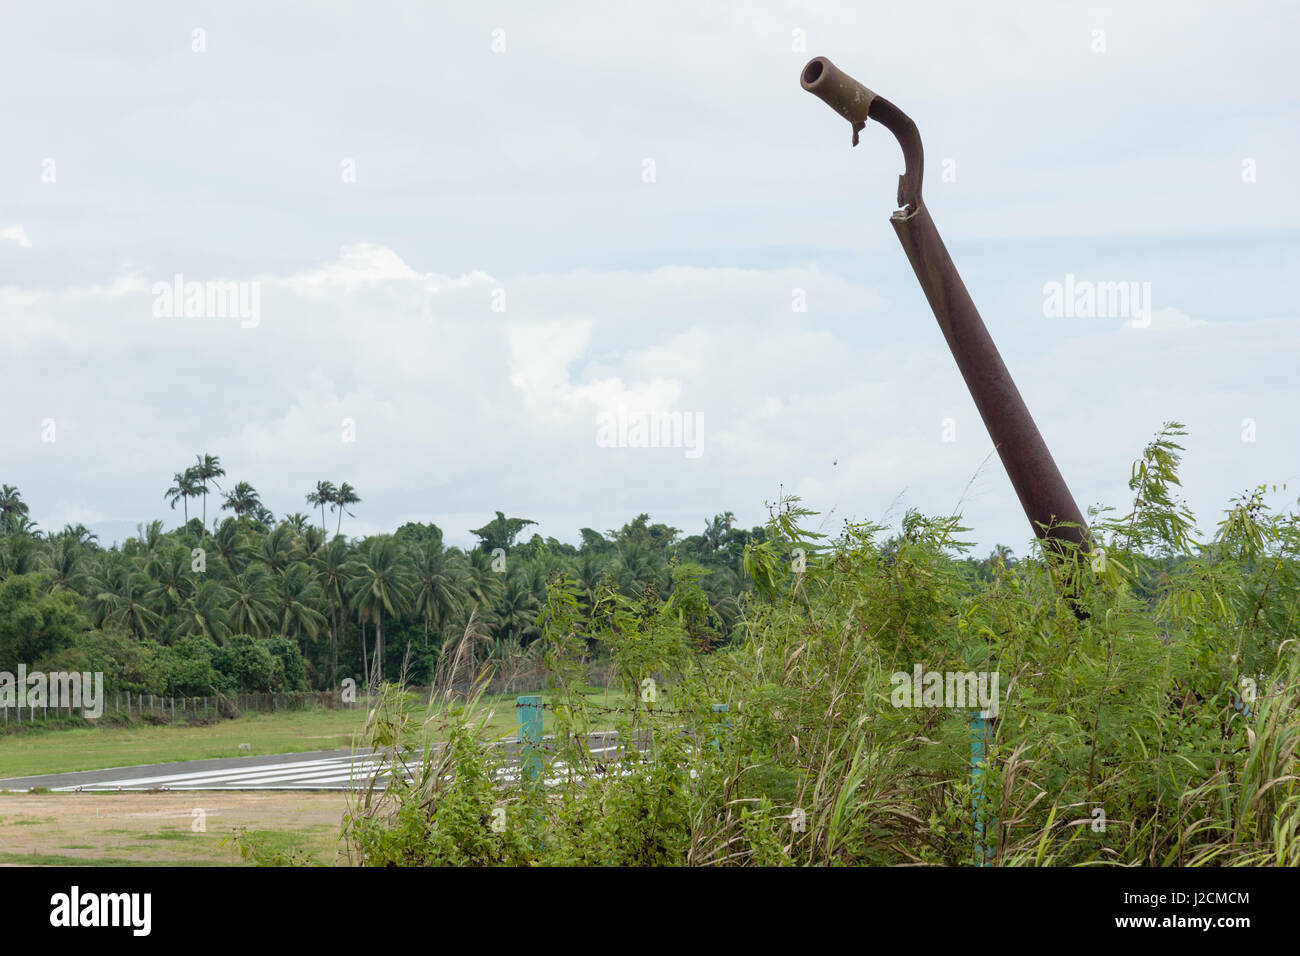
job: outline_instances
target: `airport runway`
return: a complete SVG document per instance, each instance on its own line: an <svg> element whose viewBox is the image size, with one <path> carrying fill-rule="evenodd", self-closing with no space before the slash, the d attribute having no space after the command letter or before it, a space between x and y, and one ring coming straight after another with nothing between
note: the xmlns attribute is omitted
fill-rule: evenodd
<svg viewBox="0 0 1300 956"><path fill-rule="evenodd" d="M377 756L371 751L331 750L304 753L223 758L0 779L0 790L26 791L38 786L56 792L78 791L217 790L243 790L348 789L371 780L379 766ZM497 775L505 782L518 778L518 743L511 740L500 745L505 751L503 765ZM595 733L588 738L592 754L612 757L619 749L615 733ZM551 766L551 773L564 771L563 763Z"/></svg>

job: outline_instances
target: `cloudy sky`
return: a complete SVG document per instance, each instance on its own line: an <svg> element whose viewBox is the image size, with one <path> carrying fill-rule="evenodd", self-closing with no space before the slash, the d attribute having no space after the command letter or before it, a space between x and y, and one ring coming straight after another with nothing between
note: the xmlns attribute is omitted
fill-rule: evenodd
<svg viewBox="0 0 1300 956"><path fill-rule="evenodd" d="M231 481L249 480L276 514L309 510L302 497L321 479L354 484L364 501L344 530L371 534L410 520L434 521L459 545L497 509L539 521L541 533L575 541L579 527L614 528L643 511L692 533L723 509L754 525L784 488L837 528L843 520L897 520L908 506L942 515L959 506L982 553L999 541L1023 554L1030 529L889 224L901 159L893 137L872 123L852 150L848 125L798 86L803 63L823 54L915 118L927 146L926 203L1080 505L1124 505L1131 461L1165 419L1186 422L1185 494L1209 533L1228 498L1260 483L1291 483L1273 502L1293 505L1300 482L1300 381L1297 7L1283 3L850 3L628 2L53 4L10 0L0 7L0 382L0 482L18 485L42 529L82 521L111 543L151 518L180 519L162 500L172 475L204 452L220 456ZM1047 315L1045 286L1131 281L1150 291L1147 315ZM688 415L702 427L694 448L604 447L598 414ZM157 289L183 282L236 282L257 295L257 319L170 309Z"/></svg>

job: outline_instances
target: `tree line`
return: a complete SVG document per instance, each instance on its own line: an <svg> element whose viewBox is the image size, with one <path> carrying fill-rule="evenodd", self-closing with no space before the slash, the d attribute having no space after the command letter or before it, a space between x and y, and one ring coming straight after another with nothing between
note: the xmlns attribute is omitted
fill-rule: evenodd
<svg viewBox="0 0 1300 956"><path fill-rule="evenodd" d="M406 523L391 533L350 538L341 533L341 522L362 499L350 484L321 481L304 497L312 512L274 516L246 480L222 488L225 471L218 457L199 455L193 465L175 474L163 500L182 511L183 523L169 530L161 519L139 524L135 535L106 547L81 523L45 533L33 521L17 487L0 485L0 669L39 665L93 666L124 689L182 693L211 692L205 685L223 679L229 689L262 690L277 672L278 689L334 688L345 676L371 683L403 673L415 683L429 679L449 638L467 636L477 662L518 658L535 642L548 587L567 588L586 614L598 614L602 605L675 602L702 651L731 639L752 584L742 570L745 547L765 540L765 528L737 529L733 512L718 513L692 536L641 514L620 528L601 532L584 527L577 545L537 534L519 540L534 521L499 512L472 532L480 544L464 549L444 544L442 530L433 523ZM220 514L207 526L207 495L221 495Z"/></svg>

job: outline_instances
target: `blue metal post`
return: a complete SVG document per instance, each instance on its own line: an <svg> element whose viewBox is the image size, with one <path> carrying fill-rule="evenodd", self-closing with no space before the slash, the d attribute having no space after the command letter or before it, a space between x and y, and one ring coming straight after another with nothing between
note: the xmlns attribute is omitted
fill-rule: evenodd
<svg viewBox="0 0 1300 956"><path fill-rule="evenodd" d="M722 704L712 704L712 711L715 713L729 713L729 705L724 703ZM716 735L711 742L711 745L714 750L720 750L720 739ZM721 724L725 730L730 724L724 719Z"/></svg>
<svg viewBox="0 0 1300 956"><path fill-rule="evenodd" d="M990 817L986 820L985 796L983 788L989 740L993 719L987 710L973 711L970 721L971 775L973 799L974 851L974 866L992 866L996 848L987 844L986 827L990 832L996 829L996 820Z"/></svg>
<svg viewBox="0 0 1300 956"><path fill-rule="evenodd" d="M542 739L542 700L541 696L517 696L516 709L519 742L521 746L520 753L521 782L528 783L536 780L541 776L542 764L540 746Z"/></svg>

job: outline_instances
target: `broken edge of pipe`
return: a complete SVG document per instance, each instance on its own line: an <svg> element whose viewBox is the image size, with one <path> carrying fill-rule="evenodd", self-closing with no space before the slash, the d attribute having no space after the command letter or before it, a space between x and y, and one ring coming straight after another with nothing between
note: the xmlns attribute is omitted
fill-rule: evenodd
<svg viewBox="0 0 1300 956"><path fill-rule="evenodd" d="M800 87L816 96L850 122L853 130L852 146L858 145L860 132L868 119L874 119L893 133L903 151L905 170L899 181L897 204L903 220L916 214L922 206L921 192L924 163L922 143L914 122L891 102L879 96L836 66L826 57L818 56L807 62L800 73Z"/></svg>

